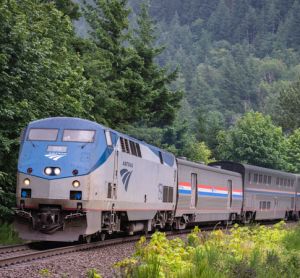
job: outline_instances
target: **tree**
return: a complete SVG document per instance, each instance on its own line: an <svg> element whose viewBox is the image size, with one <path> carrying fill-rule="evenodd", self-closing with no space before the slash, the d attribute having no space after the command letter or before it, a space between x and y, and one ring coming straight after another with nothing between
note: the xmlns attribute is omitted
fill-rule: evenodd
<svg viewBox="0 0 300 278"><path fill-rule="evenodd" d="M165 47L155 46L156 41L155 32L155 25L148 12L148 7L144 4L142 4L140 10L137 20L138 27L135 30L135 35L131 41L133 46L142 62L141 66L138 70L144 83L143 90L143 109L147 118L145 123L149 126L165 126L171 124L175 118L175 114L179 107L182 96L182 92L178 91L172 92L168 86L177 78L177 70L168 73L167 68L160 68L155 61L156 57L161 54Z"/></svg>
<svg viewBox="0 0 300 278"><path fill-rule="evenodd" d="M281 115L280 116L279 121L286 130L292 130L300 127L300 109L299 111L300 103L300 80L298 80L298 81L289 86L287 89L281 91L280 93L278 103L279 101L279 106L282 111Z"/></svg>
<svg viewBox="0 0 300 278"><path fill-rule="evenodd" d="M231 160L233 161L252 164L254 165L276 169L280 169L284 167L283 163L284 137L281 128L274 125L273 124L270 117L257 112L249 112L239 119L235 125L227 131L221 131L218 135L218 147L217 147L219 159Z"/></svg>
<svg viewBox="0 0 300 278"><path fill-rule="evenodd" d="M220 0L218 5L216 9L212 14L209 19L208 23L208 31L212 31L211 32L216 40L227 40L230 38L231 32L230 28L231 28L230 24L231 24L230 10L227 5L226 6L225 0Z"/></svg>
<svg viewBox="0 0 300 278"><path fill-rule="evenodd" d="M155 40L152 23L145 7L141 9L142 14L138 19L138 27L135 31L135 36L133 37L129 27L128 17L130 13L126 0L97 0L93 6L87 5L85 12L86 18L91 28L91 37L93 44L91 47L98 54L100 60L94 59L95 68L91 69L89 61L85 64L87 69L87 76L93 83L93 87L90 92L95 99L95 105L93 111L97 120L103 120L113 127L122 127L122 125L132 124L138 122L151 125L165 125L173 121L175 112L178 107L180 99L180 94L171 92L166 86L176 77L174 72L167 74L165 69L161 69L154 61L157 55L161 53L162 48L158 47L154 47ZM104 65L105 71L101 70L102 65ZM101 71L101 75L95 74ZM101 79L102 83L97 80Z"/></svg>
<svg viewBox="0 0 300 278"><path fill-rule="evenodd" d="M47 3L52 2L54 3L56 8L62 12L63 12L63 14L68 16L73 20L79 19L80 15L79 9L79 5L73 1L71 0L43 0L41 1Z"/></svg>
<svg viewBox="0 0 300 278"><path fill-rule="evenodd" d="M292 134L286 139L286 147L285 160L287 167L286 165L286 170L291 172L298 173L300 172L300 130L299 128L295 130L294 130Z"/></svg>
<svg viewBox="0 0 300 278"><path fill-rule="evenodd" d="M72 43L74 36L72 24L69 17L56 9L53 3L45 3L27 0L21 1L11 0L1 1L0 8L0 117L0 172L5 173L0 182L0 186L6 195L15 190L15 178L18 149L18 139L22 129L28 122L40 118L54 116L78 116L90 118L89 114L92 104L92 100L86 93L89 84L83 75L83 69L79 57L73 50ZM8 206L10 201L6 200Z"/></svg>

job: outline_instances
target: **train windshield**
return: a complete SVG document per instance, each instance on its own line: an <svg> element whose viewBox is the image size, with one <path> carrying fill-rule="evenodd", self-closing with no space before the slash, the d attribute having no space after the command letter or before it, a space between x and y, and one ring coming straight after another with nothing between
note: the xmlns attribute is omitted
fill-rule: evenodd
<svg viewBox="0 0 300 278"><path fill-rule="evenodd" d="M28 135L28 140L35 141L57 141L58 129L35 128L31 128Z"/></svg>
<svg viewBox="0 0 300 278"><path fill-rule="evenodd" d="M94 130L64 130L63 134L63 138L62 141L69 142L77 142L90 143L94 142L95 132Z"/></svg>

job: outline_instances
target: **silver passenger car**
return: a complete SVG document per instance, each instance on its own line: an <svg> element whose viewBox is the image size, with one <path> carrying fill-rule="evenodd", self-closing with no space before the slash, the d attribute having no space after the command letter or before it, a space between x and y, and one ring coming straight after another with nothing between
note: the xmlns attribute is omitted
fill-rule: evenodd
<svg viewBox="0 0 300 278"><path fill-rule="evenodd" d="M218 168L192 162L182 159L177 159L178 173L178 201L176 211L176 218L182 217L181 225L184 226L188 223L199 222L226 221L230 222L238 218L241 211L243 194L242 189L242 178L241 174L224 170Z"/></svg>
<svg viewBox="0 0 300 278"><path fill-rule="evenodd" d="M295 217L296 195L296 175L281 171L261 167L238 163L227 161L213 162L209 165L217 166L230 171L234 171L241 174L243 179L243 189L244 195L242 215L242 219L244 222L248 222L252 220L287 219Z"/></svg>

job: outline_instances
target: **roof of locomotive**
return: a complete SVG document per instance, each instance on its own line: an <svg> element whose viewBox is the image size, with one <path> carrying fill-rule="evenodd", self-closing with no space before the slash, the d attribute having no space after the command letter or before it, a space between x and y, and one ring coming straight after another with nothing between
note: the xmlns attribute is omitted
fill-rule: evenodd
<svg viewBox="0 0 300 278"><path fill-rule="evenodd" d="M165 150L164 150L140 140L110 128L98 123L94 122L90 120L74 117L52 117L48 118L45 118L30 122L28 125L29 128L33 127L37 128L41 127L40 128L44 127L45 129L45 124L49 127L56 127L57 129L57 125L61 126L63 128L68 127L69 129L71 125L74 129L103 129L108 130L116 134L120 137L120 136L148 147L154 150L163 152L172 156L173 156L175 160L175 156L171 153Z"/></svg>

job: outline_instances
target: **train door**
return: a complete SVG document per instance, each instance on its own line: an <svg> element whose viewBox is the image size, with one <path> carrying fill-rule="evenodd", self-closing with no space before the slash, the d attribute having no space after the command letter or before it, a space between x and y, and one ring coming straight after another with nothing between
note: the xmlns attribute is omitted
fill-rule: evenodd
<svg viewBox="0 0 300 278"><path fill-rule="evenodd" d="M193 173L191 175L191 206L189 207L194 208L195 208L197 204L197 174Z"/></svg>
<svg viewBox="0 0 300 278"><path fill-rule="evenodd" d="M228 196L227 203L227 207L229 210L232 206L232 180L228 180L227 182Z"/></svg>

